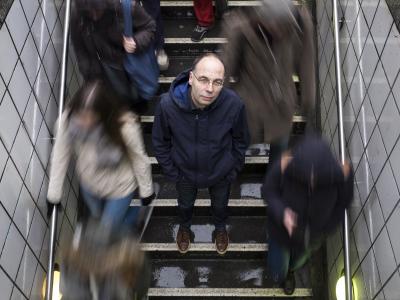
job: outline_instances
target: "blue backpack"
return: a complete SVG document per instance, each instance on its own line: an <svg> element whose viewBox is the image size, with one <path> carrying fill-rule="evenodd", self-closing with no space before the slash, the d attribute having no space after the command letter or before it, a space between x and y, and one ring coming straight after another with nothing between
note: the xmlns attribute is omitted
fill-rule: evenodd
<svg viewBox="0 0 400 300"><path fill-rule="evenodd" d="M157 93L159 84L158 85L159 69L155 54L154 47L150 45L147 49L140 53L128 53L124 60L124 67L131 80L136 86L138 95L145 100L149 100ZM127 37L132 37L133 35L132 17L131 10L131 0L122 0L123 15L124 23L124 35Z"/></svg>

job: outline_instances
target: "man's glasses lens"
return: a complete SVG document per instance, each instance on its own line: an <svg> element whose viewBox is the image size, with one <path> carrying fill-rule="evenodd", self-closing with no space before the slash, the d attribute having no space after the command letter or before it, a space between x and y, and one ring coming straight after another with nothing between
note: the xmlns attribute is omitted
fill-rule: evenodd
<svg viewBox="0 0 400 300"><path fill-rule="evenodd" d="M193 72L194 77L202 84L205 85L209 85L211 82L213 86L217 87L221 87L223 84L224 83L223 80L217 79L213 81L206 77L202 77L198 78Z"/></svg>

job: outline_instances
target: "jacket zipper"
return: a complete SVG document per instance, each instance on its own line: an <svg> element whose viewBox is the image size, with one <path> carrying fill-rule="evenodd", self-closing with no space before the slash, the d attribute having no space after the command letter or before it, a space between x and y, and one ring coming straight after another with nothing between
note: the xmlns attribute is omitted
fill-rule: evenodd
<svg viewBox="0 0 400 300"><path fill-rule="evenodd" d="M196 169L197 169L195 173L195 179L196 185L198 182L198 173L199 169L198 156L198 124L199 116L200 115L196 114L195 119L195 155Z"/></svg>

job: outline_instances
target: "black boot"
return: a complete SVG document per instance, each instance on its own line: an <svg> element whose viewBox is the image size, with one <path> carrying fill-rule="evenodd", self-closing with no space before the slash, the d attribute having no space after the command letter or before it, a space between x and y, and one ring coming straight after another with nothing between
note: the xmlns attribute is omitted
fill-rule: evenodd
<svg viewBox="0 0 400 300"><path fill-rule="evenodd" d="M294 272L289 272L283 284L283 289L285 294L287 295L291 295L294 293L295 287L295 279Z"/></svg>

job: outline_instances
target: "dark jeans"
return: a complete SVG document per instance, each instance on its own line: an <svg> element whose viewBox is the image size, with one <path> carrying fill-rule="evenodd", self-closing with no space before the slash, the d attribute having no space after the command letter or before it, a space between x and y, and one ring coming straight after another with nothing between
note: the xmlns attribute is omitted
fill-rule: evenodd
<svg viewBox="0 0 400 300"><path fill-rule="evenodd" d="M228 205L230 190L230 182L224 180L208 188L211 200L211 205L215 230L224 230L226 226L226 222L228 215L227 207ZM183 180L176 184L176 188L178 193L178 205L180 226L187 229L190 229L194 205L197 195L198 188L193 184Z"/></svg>
<svg viewBox="0 0 400 300"><path fill-rule="evenodd" d="M95 195L81 185L80 189L82 193L82 197L90 212L90 216L94 218L99 219L102 224L106 226L110 226L116 230L123 228L130 228L135 223L139 210L138 208L130 208L130 204L133 197L133 193L130 194L124 197L113 199L106 199L99 197Z"/></svg>
<svg viewBox="0 0 400 300"><path fill-rule="evenodd" d="M164 29L161 14L160 4L160 0L145 0L143 1L142 2L143 6L146 11L156 22L156 30L155 34L154 45L156 50L159 50L164 48Z"/></svg>
<svg viewBox="0 0 400 300"><path fill-rule="evenodd" d="M297 251L279 243L270 236L268 240L267 268L268 272L272 279L276 283L283 283L285 280L289 271L293 272L303 267L311 256L313 252L317 250L320 246L323 240L322 239L314 241L313 243L309 245L307 249L300 253Z"/></svg>

